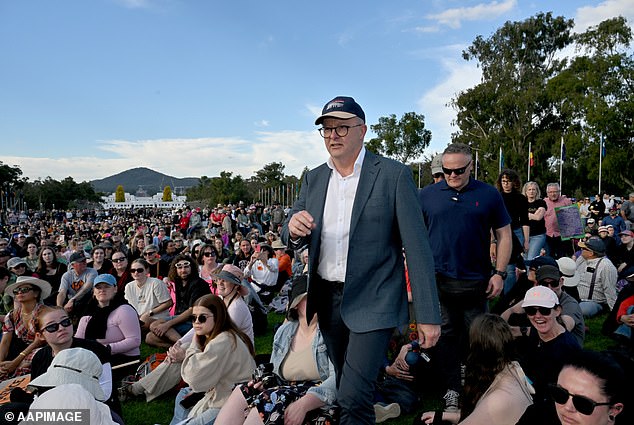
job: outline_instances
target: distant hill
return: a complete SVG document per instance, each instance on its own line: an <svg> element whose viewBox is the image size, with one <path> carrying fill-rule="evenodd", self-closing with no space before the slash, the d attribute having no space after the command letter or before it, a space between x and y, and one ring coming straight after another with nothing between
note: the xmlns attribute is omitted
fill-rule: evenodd
<svg viewBox="0 0 634 425"><path fill-rule="evenodd" d="M162 192L165 186L170 186L175 194L179 195L183 194L187 188L198 185L199 179L190 177L188 178L177 178L160 173L143 167L128 170L115 175L98 180L94 180L90 182L96 192L103 192L107 194L114 193L118 185L122 185L125 192L135 195L142 196L151 196L157 193Z"/></svg>

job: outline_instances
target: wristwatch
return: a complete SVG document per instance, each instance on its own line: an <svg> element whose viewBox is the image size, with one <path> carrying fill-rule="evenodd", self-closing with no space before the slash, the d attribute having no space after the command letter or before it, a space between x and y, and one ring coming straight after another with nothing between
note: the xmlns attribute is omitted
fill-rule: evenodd
<svg viewBox="0 0 634 425"><path fill-rule="evenodd" d="M506 271L502 271L497 270L496 269L495 274L499 275L504 281L507 277L508 273Z"/></svg>

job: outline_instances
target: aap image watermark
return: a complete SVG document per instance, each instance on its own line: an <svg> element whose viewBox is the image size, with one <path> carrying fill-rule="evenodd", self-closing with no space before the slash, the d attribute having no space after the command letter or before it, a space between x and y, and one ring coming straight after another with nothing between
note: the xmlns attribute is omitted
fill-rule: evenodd
<svg viewBox="0 0 634 425"><path fill-rule="evenodd" d="M89 409L33 409L26 412L5 412L4 419L8 422L38 425L68 424L79 425L90 425L90 413Z"/></svg>

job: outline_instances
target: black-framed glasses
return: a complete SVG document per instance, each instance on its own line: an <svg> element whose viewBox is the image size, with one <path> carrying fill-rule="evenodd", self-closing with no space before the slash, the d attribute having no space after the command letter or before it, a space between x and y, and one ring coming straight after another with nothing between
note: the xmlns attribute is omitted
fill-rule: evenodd
<svg viewBox="0 0 634 425"><path fill-rule="evenodd" d="M566 404L569 399L572 398L573 405L578 412L584 415L591 415L597 406L608 405L613 404L609 402L597 402L585 396L572 394L566 389L557 384L549 384L549 391L554 402L561 405Z"/></svg>
<svg viewBox="0 0 634 425"><path fill-rule="evenodd" d="M527 306L529 307L524 307L524 310L528 316L535 316L538 311L543 316L549 316L552 312L553 308L543 307Z"/></svg>
<svg viewBox="0 0 634 425"><path fill-rule="evenodd" d="M125 257L122 257L118 258L112 258L111 262L116 263L122 262L127 260L127 258Z"/></svg>
<svg viewBox="0 0 634 425"><path fill-rule="evenodd" d="M447 168L443 166L442 168L443 172L447 175L451 175L453 173L457 175L461 175L464 174L471 163L471 161L469 161L465 166L460 168L454 169Z"/></svg>
<svg viewBox="0 0 634 425"><path fill-rule="evenodd" d="M193 314L191 315L190 316L190 321L193 323L197 321L198 323L203 324L207 321L207 318L212 317L214 317L212 315L204 314L197 315Z"/></svg>
<svg viewBox="0 0 634 425"><path fill-rule="evenodd" d="M13 294L15 295L27 293L34 290L34 288L30 286L26 287L23 287L17 288L13 290Z"/></svg>
<svg viewBox="0 0 634 425"><path fill-rule="evenodd" d="M191 267L190 266L190 262L188 261L185 261L175 264L175 268L178 269L182 269Z"/></svg>
<svg viewBox="0 0 634 425"><path fill-rule="evenodd" d="M203 255L205 257L214 257L217 255L213 252L204 252Z"/></svg>
<svg viewBox="0 0 634 425"><path fill-rule="evenodd" d="M54 333L58 331L60 327L60 325L65 328L66 328L72 325L72 322L70 318L67 318L63 319L59 322L50 324L44 327L43 330L50 333Z"/></svg>
<svg viewBox="0 0 634 425"><path fill-rule="evenodd" d="M145 269L143 268L131 268L130 271L132 273L141 273L145 272Z"/></svg>
<svg viewBox="0 0 634 425"><path fill-rule="evenodd" d="M327 138L331 137L334 130L338 137L345 137L348 133L350 128L353 128L362 126L365 124L358 124L351 126L346 125L342 125L335 127L323 127L318 129L319 133L323 138Z"/></svg>

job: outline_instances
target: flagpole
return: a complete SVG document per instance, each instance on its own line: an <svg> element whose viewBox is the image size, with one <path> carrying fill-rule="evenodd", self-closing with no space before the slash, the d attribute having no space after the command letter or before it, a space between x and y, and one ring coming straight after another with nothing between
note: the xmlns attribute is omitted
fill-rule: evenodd
<svg viewBox="0 0 634 425"><path fill-rule="evenodd" d="M564 142L563 135L561 136L560 153L560 177L559 181L560 191L562 191L562 181L563 161L563 146Z"/></svg>
<svg viewBox="0 0 634 425"><path fill-rule="evenodd" d="M599 171L598 192L600 196L602 194L601 190L602 170L602 161L604 146L604 141L602 133L600 136L599 162Z"/></svg>
<svg viewBox="0 0 634 425"><path fill-rule="evenodd" d="M502 155L503 155L502 151L502 147L500 145L499 152L499 173L501 173L502 169L502 164L503 160Z"/></svg>
<svg viewBox="0 0 634 425"><path fill-rule="evenodd" d="M531 160L531 150L532 142L529 142L528 157L527 177L527 182L530 181Z"/></svg>
<svg viewBox="0 0 634 425"><path fill-rule="evenodd" d="M479 159L479 150L476 150L476 157L475 162L476 160L475 167L475 178L477 181L478 177Z"/></svg>

